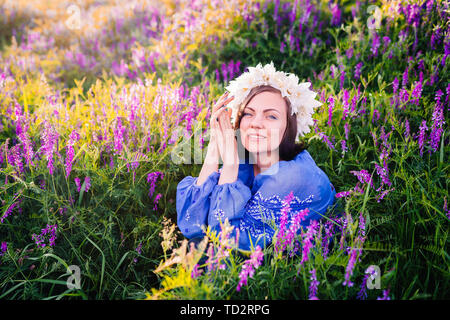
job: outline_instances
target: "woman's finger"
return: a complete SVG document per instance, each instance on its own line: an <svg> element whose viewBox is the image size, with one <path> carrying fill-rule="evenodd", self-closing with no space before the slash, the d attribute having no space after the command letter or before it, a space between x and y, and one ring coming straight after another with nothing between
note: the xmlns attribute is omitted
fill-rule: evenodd
<svg viewBox="0 0 450 320"><path fill-rule="evenodd" d="M226 93L222 95L213 106L213 111L216 111L221 106L228 95L228 93Z"/></svg>
<svg viewBox="0 0 450 320"><path fill-rule="evenodd" d="M228 103L234 99L233 95L232 97L228 97L228 99L224 100L223 101L222 97L225 98L227 97L222 96L218 101L213 108L213 112L214 112L221 108Z"/></svg>
<svg viewBox="0 0 450 320"><path fill-rule="evenodd" d="M211 118L212 122L215 118L216 120L214 121L219 121L218 119L220 115L224 113L227 109L225 108L220 108L220 109L216 111L212 114Z"/></svg>

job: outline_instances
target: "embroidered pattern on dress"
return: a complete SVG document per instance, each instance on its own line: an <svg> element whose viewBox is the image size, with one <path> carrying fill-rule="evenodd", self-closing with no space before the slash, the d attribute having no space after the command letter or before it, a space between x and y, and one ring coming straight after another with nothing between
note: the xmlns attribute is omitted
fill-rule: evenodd
<svg viewBox="0 0 450 320"><path fill-rule="evenodd" d="M188 221L189 221L190 217L190 214L188 209L186 212L185 220Z"/></svg>
<svg viewBox="0 0 450 320"><path fill-rule="evenodd" d="M270 242L275 232L274 230L279 225L281 217L281 210L283 206L283 201L277 194L267 198L263 197L260 191L258 191L247 204L244 211L246 212L240 222L240 230L248 230L252 236L257 237L263 235ZM290 203L290 209L288 220L291 220L292 216L304 209L313 201L314 196L311 194L306 199L302 200L295 196Z"/></svg>
<svg viewBox="0 0 450 320"><path fill-rule="evenodd" d="M225 217L225 212L221 209L215 209L213 213L214 217L219 221L223 220Z"/></svg>

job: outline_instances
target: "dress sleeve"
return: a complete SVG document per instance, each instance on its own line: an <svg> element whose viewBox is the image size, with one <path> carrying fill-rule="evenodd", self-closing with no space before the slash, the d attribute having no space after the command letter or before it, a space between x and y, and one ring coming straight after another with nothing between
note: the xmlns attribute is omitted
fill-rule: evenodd
<svg viewBox="0 0 450 320"><path fill-rule="evenodd" d="M234 238L239 231L239 249L250 250L251 245L249 237L241 232L240 228L241 222L247 214L247 205L252 196L251 189L239 179L231 183L227 183L220 185L216 185L211 195L211 205L208 217L208 224L213 231L220 232L221 226L219 225L227 219L234 228L229 238Z"/></svg>
<svg viewBox="0 0 450 320"><path fill-rule="evenodd" d="M217 185L220 173L216 171L213 171L202 185L198 186L196 184L198 177L188 176L181 180L177 186L176 202L177 218L177 223L180 230L185 237L189 239L203 235L204 233L200 226L207 224L207 218L210 207L210 196L213 188Z"/></svg>
<svg viewBox="0 0 450 320"><path fill-rule="evenodd" d="M233 220L237 220L243 217L245 211L244 208L252 196L250 188L244 184L241 180L237 179L236 181L215 186L211 195L211 205L208 217L208 225L214 228L220 227L220 221L224 222L227 217L230 222Z"/></svg>

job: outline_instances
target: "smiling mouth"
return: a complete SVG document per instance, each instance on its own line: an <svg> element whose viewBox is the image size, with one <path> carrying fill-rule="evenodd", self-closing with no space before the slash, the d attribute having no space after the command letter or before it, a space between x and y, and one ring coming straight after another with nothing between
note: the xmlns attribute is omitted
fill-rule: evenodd
<svg viewBox="0 0 450 320"><path fill-rule="evenodd" d="M247 138L252 139L261 139L265 138L265 137L257 135L253 135L251 134L247 136L249 137Z"/></svg>

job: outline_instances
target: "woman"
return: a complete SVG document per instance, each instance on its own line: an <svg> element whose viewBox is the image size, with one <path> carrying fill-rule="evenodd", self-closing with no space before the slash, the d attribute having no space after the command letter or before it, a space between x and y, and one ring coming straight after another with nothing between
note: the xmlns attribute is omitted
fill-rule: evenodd
<svg viewBox="0 0 450 320"><path fill-rule="evenodd" d="M233 95L224 94L213 107L210 123L211 137L204 163L198 178L187 176L178 184L176 206L178 215L177 220L181 232L189 239L205 236L201 226L209 226L214 230L220 231L220 223L228 219L234 227L234 235L239 231L238 247L243 250L250 250L258 245L262 247L270 244L280 222L283 200L292 190L294 197L290 204L290 218L303 209L308 208L310 213L302 223L303 228L308 226L311 220L320 219L334 201L336 193L326 174L320 169L302 144L296 144L297 136L308 132L312 121L313 108L322 103L314 100L315 93L307 89L310 83L303 83L298 86L296 76L275 71L272 63L261 68L260 64L235 80L227 88ZM222 168L218 171L219 159L223 162ZM223 108L227 104L232 109Z"/></svg>

